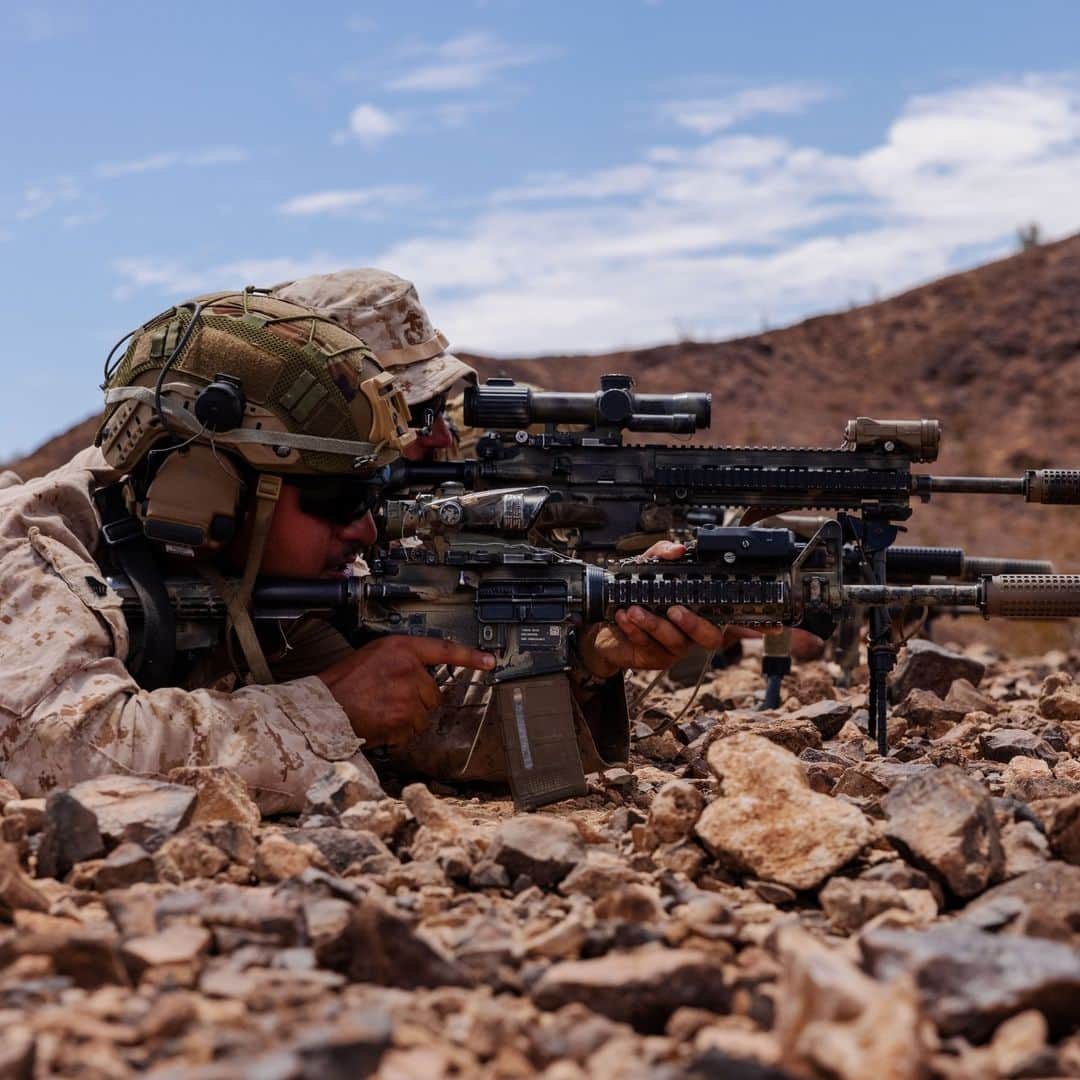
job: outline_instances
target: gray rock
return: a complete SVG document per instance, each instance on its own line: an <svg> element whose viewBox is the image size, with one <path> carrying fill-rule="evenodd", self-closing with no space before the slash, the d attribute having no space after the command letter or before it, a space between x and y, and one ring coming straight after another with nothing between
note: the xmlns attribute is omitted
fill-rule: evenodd
<svg viewBox="0 0 1080 1080"><path fill-rule="evenodd" d="M876 759L854 765L844 770L839 779L833 792L834 795L845 795L855 798L875 798L912 779L925 773L933 767L926 764Z"/></svg>
<svg viewBox="0 0 1080 1080"><path fill-rule="evenodd" d="M988 890L964 909L960 916L960 922L985 930L1054 940L1080 946L1080 867L1052 861Z"/></svg>
<svg viewBox="0 0 1080 1080"><path fill-rule="evenodd" d="M979 748L984 757L992 761L1007 762L1018 756L1024 756L1038 758L1053 764L1059 756L1047 742L1034 732L1018 728L999 728L979 735Z"/></svg>
<svg viewBox="0 0 1080 1080"><path fill-rule="evenodd" d="M915 932L878 928L865 932L859 941L865 968L877 979L885 981L906 973L914 978L923 1005L944 1036L960 1035L975 1043L985 1041L1002 1020L1027 1009L1039 1009L1059 1031L1076 1021L1076 1003L1080 995L1080 951L1065 945L1036 938L999 936L965 926L950 926Z"/></svg>
<svg viewBox="0 0 1080 1080"><path fill-rule="evenodd" d="M476 863L472 868L469 875L469 884L471 888L478 889L488 888L505 889L510 888L510 878L505 868L489 859L485 859Z"/></svg>
<svg viewBox="0 0 1080 1080"><path fill-rule="evenodd" d="M95 867L87 882L89 887L102 892L112 889L126 888L139 882L147 882L156 880L156 870L153 856L139 845L132 843L125 843L120 845Z"/></svg>
<svg viewBox="0 0 1080 1080"><path fill-rule="evenodd" d="M981 692L965 678L959 678L954 681L945 698L945 705L951 708L962 709L965 713L974 712L983 712L992 716L997 714L1002 707L989 696Z"/></svg>
<svg viewBox="0 0 1080 1080"><path fill-rule="evenodd" d="M704 953L688 949L669 949L653 944L632 951L613 953L597 958L556 964L543 975L532 991L533 1000L543 1009L554 1010L574 1002L586 1003L590 1009L614 1020L630 1023L640 1031L660 1033L674 1009L686 1006L708 1009L717 1012L727 1011L729 1004L720 964Z"/></svg>
<svg viewBox="0 0 1080 1080"><path fill-rule="evenodd" d="M932 690L912 688L894 710L894 715L908 720L910 727L917 729L932 739L940 738L956 725L961 722L970 710L947 703Z"/></svg>
<svg viewBox="0 0 1080 1080"><path fill-rule="evenodd" d="M787 715L787 719L809 720L817 727L822 739L827 740L835 738L847 720L851 717L853 709L850 703L840 701L824 700L801 708Z"/></svg>
<svg viewBox="0 0 1080 1080"><path fill-rule="evenodd" d="M889 696L893 702L902 702L912 689L931 690L943 699L947 696L954 680L965 679L975 687L979 684L985 671L985 665L976 659L954 652L928 640L916 639L908 642L904 653L890 681Z"/></svg>
<svg viewBox="0 0 1080 1080"><path fill-rule="evenodd" d="M534 883L544 889L553 888L585 858L586 848L576 827L568 821L554 817L518 815L502 823L496 831L488 854L493 861L505 868L511 881L524 874Z"/></svg>
<svg viewBox="0 0 1080 1080"><path fill-rule="evenodd" d="M357 803L380 800L386 796L376 779L360 770L355 764L345 761L334 762L331 768L311 785L304 794L308 812L338 815Z"/></svg>
<svg viewBox="0 0 1080 1080"><path fill-rule="evenodd" d="M37 876L63 879L76 863L104 855L105 848L95 813L65 790L51 792L46 803L46 820L37 858Z"/></svg>
<svg viewBox="0 0 1080 1080"><path fill-rule="evenodd" d="M1073 865L1080 866L1080 795L1074 795L1051 802L1039 808L1047 819L1047 833L1050 846L1055 855Z"/></svg>
<svg viewBox="0 0 1080 1080"><path fill-rule="evenodd" d="M189 787L126 775L111 775L81 782L70 789L70 795L95 814L102 837L111 845L132 840L152 851L191 821L196 803L196 791Z"/></svg>
<svg viewBox="0 0 1080 1080"><path fill-rule="evenodd" d="M973 897L1001 878L1004 868L1004 856L998 827L988 793L979 783L953 765L938 769L931 769L889 792L881 801L886 817L885 834L905 859L937 876L953 894L964 899Z"/></svg>
<svg viewBox="0 0 1080 1080"><path fill-rule="evenodd" d="M341 935L321 942L316 951L320 965L344 973L351 981L410 989L424 987L469 985L470 981L463 969L437 945L413 929L405 919L376 901L362 898L354 906L351 918Z"/></svg>
<svg viewBox="0 0 1080 1080"><path fill-rule="evenodd" d="M862 878L852 879L834 875L818 895L822 906L834 929L842 933L850 933L885 911L897 909L931 919L937 914L937 905L927 890L902 890L887 882Z"/></svg>
<svg viewBox="0 0 1080 1080"><path fill-rule="evenodd" d="M355 863L363 863L370 858L379 858L385 866L397 865L398 861L386 845L377 837L370 833L350 828L326 827L293 830L283 834L286 840L298 844L308 843L315 846L326 859L332 870L340 875ZM371 866L372 872L381 872L383 867L381 863L379 867Z"/></svg>
<svg viewBox="0 0 1080 1080"><path fill-rule="evenodd" d="M1051 858L1050 848L1045 834L1033 822L1026 820L999 822L1005 859L1004 877L1010 880L1037 868Z"/></svg>
<svg viewBox="0 0 1080 1080"><path fill-rule="evenodd" d="M351 1008L346 1016L333 1024L305 1026L292 1050L300 1062L300 1077L324 1080L347 1080L375 1074L383 1053L391 1044L393 1026L389 1006L370 1005L362 1009ZM275 1074L268 1071L260 1075L290 1075L286 1073Z"/></svg>

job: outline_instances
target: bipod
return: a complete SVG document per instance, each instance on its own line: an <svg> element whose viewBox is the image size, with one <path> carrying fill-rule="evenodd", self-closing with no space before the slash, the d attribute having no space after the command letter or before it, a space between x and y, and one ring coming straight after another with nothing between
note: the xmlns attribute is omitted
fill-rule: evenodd
<svg viewBox="0 0 1080 1080"><path fill-rule="evenodd" d="M782 681L785 676L790 673L792 666L790 647L791 631L789 627L785 627L778 633L765 635L763 645L762 672L765 678L765 687L763 701L756 707L757 711L773 710L779 707Z"/></svg>
<svg viewBox="0 0 1080 1080"><path fill-rule="evenodd" d="M891 639L890 620L887 610L871 607L869 614L868 656L869 680L867 734L876 740L878 752L884 758L888 753L887 724L887 682L889 674L896 664L897 650ZM856 542L860 555L860 571L865 582L883 586L886 582L886 551L895 541L901 528L893 522L873 515L865 515L861 520L842 514L837 516L846 535Z"/></svg>

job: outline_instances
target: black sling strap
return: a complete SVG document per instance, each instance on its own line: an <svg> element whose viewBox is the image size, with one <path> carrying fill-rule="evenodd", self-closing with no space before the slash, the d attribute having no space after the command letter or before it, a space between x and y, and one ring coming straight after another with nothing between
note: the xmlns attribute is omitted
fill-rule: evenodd
<svg viewBox="0 0 1080 1080"><path fill-rule="evenodd" d="M123 496L121 483L96 490L94 497L102 522L100 532L101 539L117 569L130 580L143 610L143 638L141 648L128 662L129 671L144 689L153 690L169 684L174 666L176 647L175 615L152 546L143 533L141 523L128 512Z"/></svg>

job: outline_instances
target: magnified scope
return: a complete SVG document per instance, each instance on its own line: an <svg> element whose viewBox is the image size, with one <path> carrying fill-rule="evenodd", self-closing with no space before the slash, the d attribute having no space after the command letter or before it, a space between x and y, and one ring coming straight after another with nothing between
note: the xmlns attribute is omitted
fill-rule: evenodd
<svg viewBox="0 0 1080 1080"><path fill-rule="evenodd" d="M711 420L711 393L647 394L635 392L633 377L620 374L606 374L601 377L599 392L583 393L537 391L516 383L511 378L489 378L485 384L465 390L464 423L486 430L521 430L538 423L557 424L582 424L592 428L680 434L689 434L709 427Z"/></svg>

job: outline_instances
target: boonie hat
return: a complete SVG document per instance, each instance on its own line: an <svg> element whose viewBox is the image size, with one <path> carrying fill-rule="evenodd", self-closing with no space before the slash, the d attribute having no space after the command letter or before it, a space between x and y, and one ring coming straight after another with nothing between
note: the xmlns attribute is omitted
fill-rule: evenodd
<svg viewBox="0 0 1080 1080"><path fill-rule="evenodd" d="M304 305L337 322L370 345L381 367L392 372L409 405L416 405L448 390L459 380L476 381L476 371L450 352L446 336L434 328L412 282L377 268L355 268L322 275L316 275L275 286L271 293L279 298Z"/></svg>

